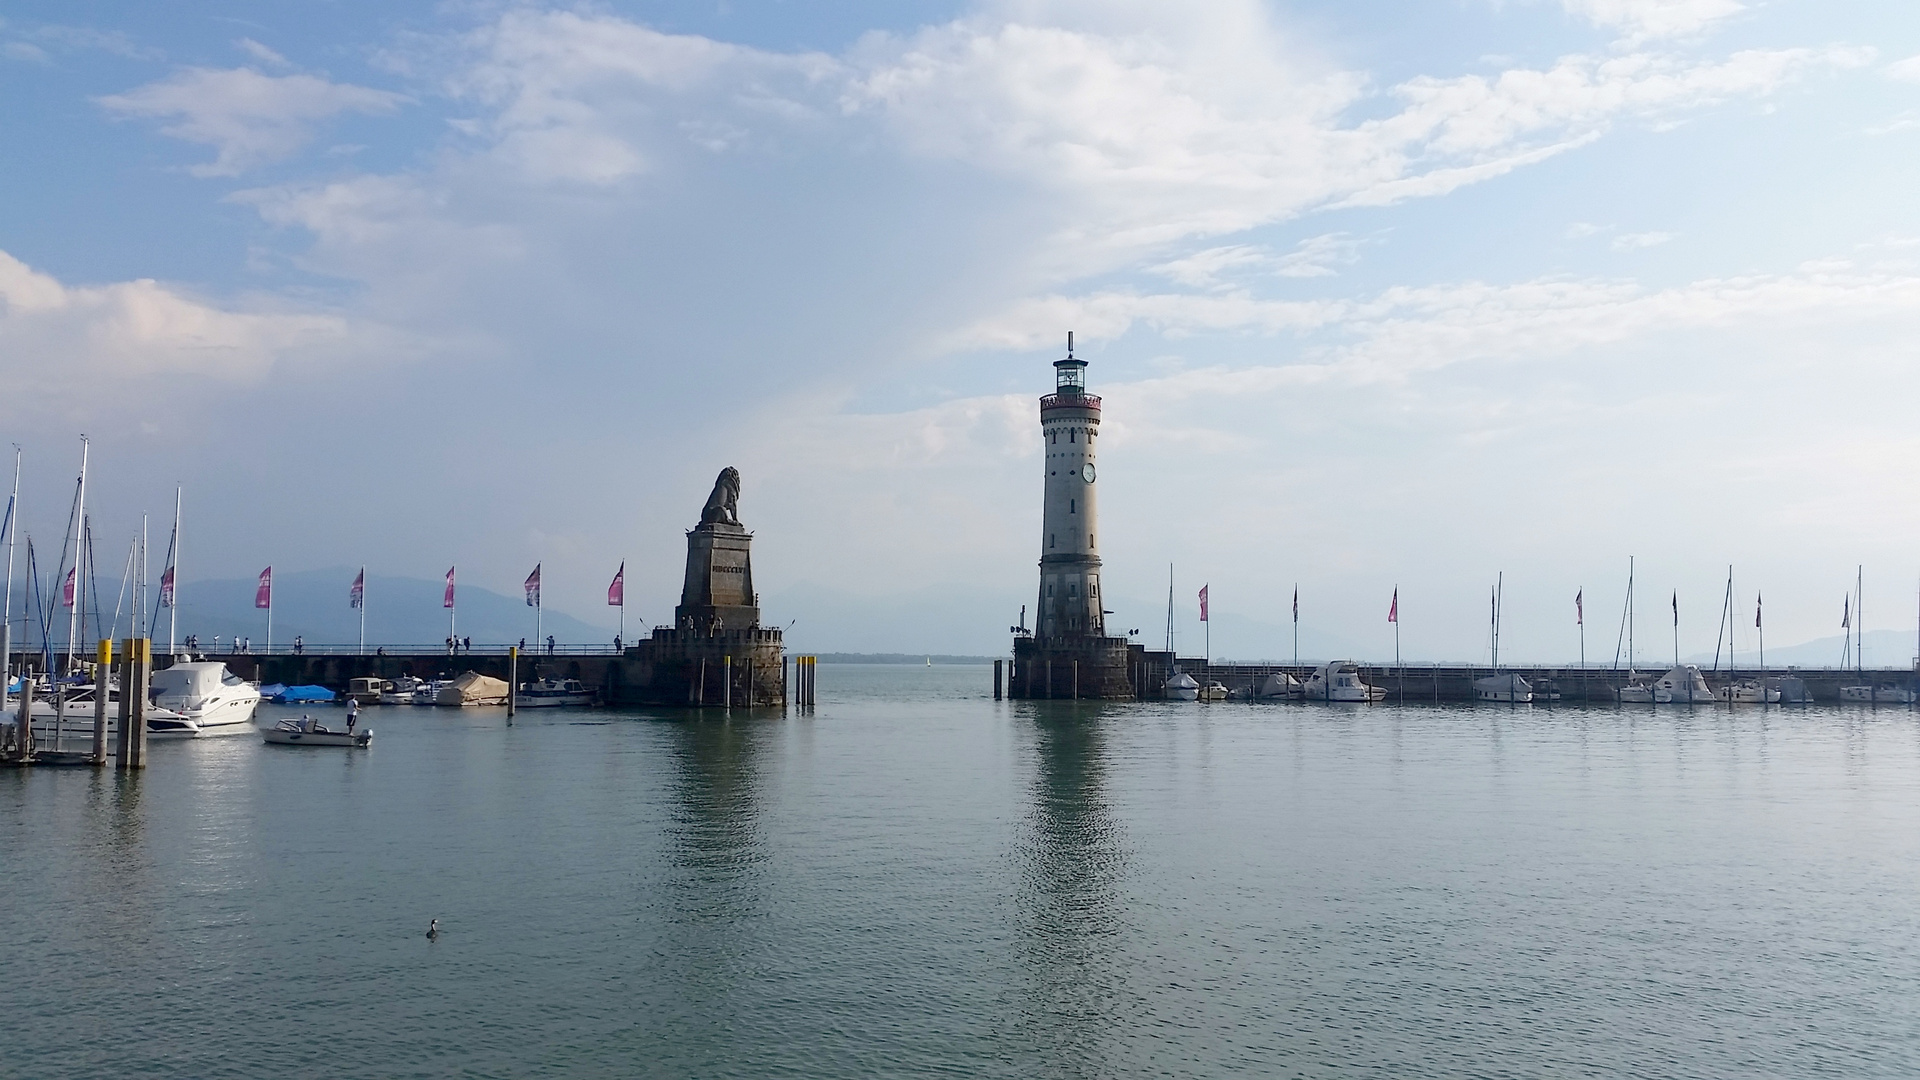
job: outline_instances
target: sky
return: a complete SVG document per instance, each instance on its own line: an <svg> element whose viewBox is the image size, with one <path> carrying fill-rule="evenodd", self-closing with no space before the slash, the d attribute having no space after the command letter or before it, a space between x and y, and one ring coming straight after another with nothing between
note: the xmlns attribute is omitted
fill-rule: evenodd
<svg viewBox="0 0 1920 1080"><path fill-rule="evenodd" d="M1641 651L1712 652L1732 569L1739 651L1755 649L1754 601L1776 646L1834 636L1858 572L1869 630L1920 630L1920 503L1913 499L1920 395L1920 7L1804 0L1454 0L1430 3L868 3L143 3L15 0L0 18L0 426L23 449L22 528L57 547L86 435L98 561L118 566L145 513L161 547L181 488L183 582L359 565L390 578L459 578L508 595L541 562L548 608L611 628L606 582L625 559L631 626L670 620L690 528L720 468L738 467L765 619L807 650L999 653L1037 585L1042 461L1036 403L1072 330L1105 407L1099 484L1110 624L1163 643L1170 567L1182 653L1203 647L1195 591L1209 586L1214 657L1289 657L1297 587L1303 651L1389 659L1397 643L1413 659L1485 659L1491 590L1503 589L1502 658L1553 662L1615 653L1632 557Z"/></svg>

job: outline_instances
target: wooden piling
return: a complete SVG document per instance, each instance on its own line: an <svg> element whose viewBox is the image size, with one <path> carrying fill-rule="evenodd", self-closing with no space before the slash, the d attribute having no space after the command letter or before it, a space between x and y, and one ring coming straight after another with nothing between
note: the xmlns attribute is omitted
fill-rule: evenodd
<svg viewBox="0 0 1920 1080"><path fill-rule="evenodd" d="M24 660L21 671L22 689L18 697L17 730L17 740L16 755L21 762L30 761L33 755L33 737L31 727L32 679Z"/></svg>
<svg viewBox="0 0 1920 1080"><path fill-rule="evenodd" d="M731 709L732 687L733 682L732 671L732 658L730 654L723 656L723 708Z"/></svg>
<svg viewBox="0 0 1920 1080"><path fill-rule="evenodd" d="M995 659L993 666L993 697L995 701L1002 700L1003 692L1002 688L1003 660Z"/></svg>
<svg viewBox="0 0 1920 1080"><path fill-rule="evenodd" d="M704 708L704 697L707 662L704 657L700 659L699 676L696 693L696 705Z"/></svg>
<svg viewBox="0 0 1920 1080"><path fill-rule="evenodd" d="M107 713L111 684L113 650L111 638L98 641L95 669L95 689L93 747L92 760L95 765L105 765L107 756Z"/></svg>
<svg viewBox="0 0 1920 1080"><path fill-rule="evenodd" d="M1072 669L1072 699L1077 700L1079 696L1078 691L1078 686L1079 664L1077 658L1071 661Z"/></svg>
<svg viewBox="0 0 1920 1080"><path fill-rule="evenodd" d="M507 705L507 716L510 722L514 716L516 709L516 700L518 691L517 666L519 655L518 646L510 646L508 652L509 659L508 672L509 695Z"/></svg>
<svg viewBox="0 0 1920 1080"><path fill-rule="evenodd" d="M117 767L124 769L144 768L147 738L146 715L151 668L151 642L147 639L124 639L123 644L123 657L120 663L121 703L119 715L125 752L118 758Z"/></svg>

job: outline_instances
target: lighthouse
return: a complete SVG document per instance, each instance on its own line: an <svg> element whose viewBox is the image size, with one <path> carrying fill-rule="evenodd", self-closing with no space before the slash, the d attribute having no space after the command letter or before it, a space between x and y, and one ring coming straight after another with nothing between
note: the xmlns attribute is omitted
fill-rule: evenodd
<svg viewBox="0 0 1920 1080"><path fill-rule="evenodd" d="M1016 698L1135 698L1151 680L1143 650L1124 636L1108 636L1104 610L1098 516L1100 398L1087 392L1086 362L1074 355L1073 336L1069 332L1066 357L1054 362L1055 388L1039 400L1044 466L1038 600L1033 628L1016 627L1010 694Z"/></svg>
<svg viewBox="0 0 1920 1080"><path fill-rule="evenodd" d="M1045 454L1042 545L1036 631L1041 639L1105 635L1100 589L1097 512L1097 451L1102 399L1086 392L1086 361L1074 357L1071 331L1066 358L1055 361L1056 391L1040 399L1040 415Z"/></svg>

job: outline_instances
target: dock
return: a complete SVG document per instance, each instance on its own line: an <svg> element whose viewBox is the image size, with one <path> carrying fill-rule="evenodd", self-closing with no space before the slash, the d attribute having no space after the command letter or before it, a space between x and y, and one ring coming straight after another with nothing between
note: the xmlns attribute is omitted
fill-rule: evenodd
<svg viewBox="0 0 1920 1080"><path fill-rule="evenodd" d="M1552 666L1432 664L1358 664L1364 682L1388 690L1387 702L1436 703L1475 701L1474 681L1497 674L1517 674L1539 689L1551 685L1565 702L1615 703L1617 690L1628 681L1627 669L1571 665ZM1909 687L1920 681L1920 672L1912 668L1841 669L1837 668L1740 667L1701 672L1715 690L1730 681L1787 676L1802 680L1815 703L1840 703L1840 687L1861 685ZM1269 674L1286 673L1303 682L1319 665L1214 663L1192 657L1177 660L1178 669L1204 684L1215 681L1235 692L1245 694ZM1659 678L1671 665L1638 668L1640 677ZM1165 653L1152 653L1154 675L1164 670Z"/></svg>

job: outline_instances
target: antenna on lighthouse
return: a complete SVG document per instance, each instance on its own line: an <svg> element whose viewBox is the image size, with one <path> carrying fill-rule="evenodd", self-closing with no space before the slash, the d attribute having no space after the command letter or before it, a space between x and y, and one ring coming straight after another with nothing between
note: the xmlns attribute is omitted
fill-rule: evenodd
<svg viewBox="0 0 1920 1080"><path fill-rule="evenodd" d="M1074 346L1073 341L1074 333L1069 330L1067 337L1067 345L1068 357L1070 360L1073 356Z"/></svg>

